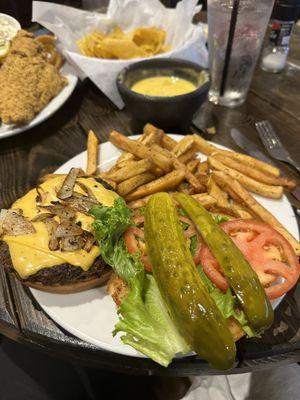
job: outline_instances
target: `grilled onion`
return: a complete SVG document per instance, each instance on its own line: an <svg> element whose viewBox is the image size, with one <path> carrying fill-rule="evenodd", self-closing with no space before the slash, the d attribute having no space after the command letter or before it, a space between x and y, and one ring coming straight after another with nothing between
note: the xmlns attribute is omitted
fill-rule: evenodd
<svg viewBox="0 0 300 400"><path fill-rule="evenodd" d="M59 240L56 235L56 230L58 226L58 222L54 220L56 219L50 218L48 218L43 221L45 223L49 236L49 240L48 245L49 249L53 251L59 249Z"/></svg>
<svg viewBox="0 0 300 400"><path fill-rule="evenodd" d="M16 210L12 210L2 209L0 213L0 235L4 234L16 236L23 235L32 234L36 232L33 224Z"/></svg>
<svg viewBox="0 0 300 400"><path fill-rule="evenodd" d="M63 200L68 198L72 196L73 191L76 181L77 178L80 172L80 168L71 168L71 169L64 180L62 185L60 189L57 194L58 198Z"/></svg>
<svg viewBox="0 0 300 400"><path fill-rule="evenodd" d="M91 207L99 204L98 201L88 196L85 196L77 192L73 192L73 194L70 198L66 199L65 198L65 203L71 208L79 212L85 213L87 214Z"/></svg>
<svg viewBox="0 0 300 400"><path fill-rule="evenodd" d="M65 222L61 222L58 226L55 233L58 238L68 237L79 236L83 234L83 232L82 228L78 225L74 223L68 222L70 221L63 221Z"/></svg>
<svg viewBox="0 0 300 400"><path fill-rule="evenodd" d="M75 251L81 249L84 245L84 238L81 236L72 236L70 237L65 237L61 238L60 245L60 249L63 251Z"/></svg>

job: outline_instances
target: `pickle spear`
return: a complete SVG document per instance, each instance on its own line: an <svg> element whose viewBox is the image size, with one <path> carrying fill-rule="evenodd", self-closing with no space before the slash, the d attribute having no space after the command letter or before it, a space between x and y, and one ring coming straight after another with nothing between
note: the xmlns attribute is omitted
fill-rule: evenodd
<svg viewBox="0 0 300 400"><path fill-rule="evenodd" d="M190 196L179 192L175 197L180 205L188 215L195 225L198 231L220 265L224 274L235 294L247 317L250 326L257 334L261 333L266 329L271 326L274 316L271 304L265 293L265 291L260 282L257 275L243 255L231 239L214 220L207 210Z"/></svg>
<svg viewBox="0 0 300 400"><path fill-rule="evenodd" d="M222 316L216 305L203 284L201 280L186 242L183 232L175 207L171 198L167 193L158 193L151 197L146 207L144 228L146 245L153 268L153 274L162 296L167 304L170 314L180 333L195 352L208 361L213 368L225 370L231 368L235 361L236 350L233 338L228 328L226 321Z"/></svg>

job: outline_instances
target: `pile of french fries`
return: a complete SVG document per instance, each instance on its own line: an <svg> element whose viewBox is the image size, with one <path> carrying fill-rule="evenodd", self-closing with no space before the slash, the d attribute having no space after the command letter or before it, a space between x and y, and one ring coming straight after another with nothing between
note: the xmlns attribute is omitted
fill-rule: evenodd
<svg viewBox="0 0 300 400"><path fill-rule="evenodd" d="M109 141L123 151L113 167L106 171L99 171L98 148L98 140L93 131L89 131L87 143L87 162L86 175L98 177L109 183L118 194L124 198L130 208L135 209L145 206L151 195L158 192L168 191L171 195L175 192L184 192L190 194L205 207L212 212L222 213L237 218L249 219L253 218L266 222L278 231L291 243L297 255L300 255L300 244L284 227L281 223L252 196L251 192L273 199L279 199L283 194L284 189L290 190L296 186L296 181L280 176L280 170L275 167L244 154L226 150L221 150L197 135L186 135L181 141L177 142L161 130L148 123L144 128L143 133L137 140L132 140L116 131L112 131L109 136ZM205 161L200 159L199 152L208 156Z"/></svg>

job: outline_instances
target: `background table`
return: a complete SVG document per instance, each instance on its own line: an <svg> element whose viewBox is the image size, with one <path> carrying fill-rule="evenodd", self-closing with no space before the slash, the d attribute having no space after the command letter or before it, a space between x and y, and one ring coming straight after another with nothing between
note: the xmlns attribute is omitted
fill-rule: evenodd
<svg viewBox="0 0 300 400"><path fill-rule="evenodd" d="M0 208L7 208L17 198L36 185L40 176L53 171L66 161L85 149L88 129L93 129L102 142L106 141L110 130L115 129L127 135L138 133L132 130L129 116L126 111L120 111L94 86L87 80L78 86L70 99L54 116L30 131L0 141ZM159 366L150 360L123 356L101 350L70 335L58 326L40 309L26 288L0 268L0 332L16 341L30 345L63 358L117 371L135 374L186 375L213 374L220 372L210 369L205 362L196 357L189 357L175 361L166 369ZM262 148L254 127L254 121L269 119L293 157L297 159L300 153L300 134L299 130L300 118L300 28L293 36L289 64L285 72L277 75L264 72L257 69L246 104L236 109L227 109L206 104L205 110L214 115L217 121L217 133L212 140L237 150L229 135L230 128L234 126L239 128L246 136ZM238 345L239 362L231 373L241 373L286 363L300 362L300 287L287 295L276 311L274 326L259 340L241 340ZM295 172L286 165L278 163L285 175L296 177ZM300 204L290 197L291 202L300 209Z"/></svg>

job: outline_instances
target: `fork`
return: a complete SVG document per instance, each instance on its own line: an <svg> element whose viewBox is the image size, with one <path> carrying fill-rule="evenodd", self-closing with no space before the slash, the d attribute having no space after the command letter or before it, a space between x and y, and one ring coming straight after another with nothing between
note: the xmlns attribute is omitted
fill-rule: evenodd
<svg viewBox="0 0 300 400"><path fill-rule="evenodd" d="M266 149L270 155L274 158L278 160L283 161L291 165L300 173L300 164L292 159L290 155L287 150L283 147L282 143L273 128L271 124L268 120L257 122L256 121L255 125L262 141Z"/></svg>

